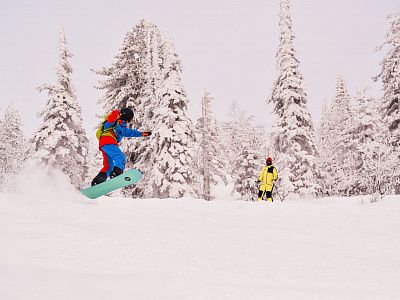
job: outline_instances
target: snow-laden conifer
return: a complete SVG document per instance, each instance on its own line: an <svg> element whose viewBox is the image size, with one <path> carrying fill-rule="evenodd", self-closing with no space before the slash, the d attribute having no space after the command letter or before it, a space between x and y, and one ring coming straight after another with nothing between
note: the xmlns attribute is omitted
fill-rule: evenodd
<svg viewBox="0 0 400 300"><path fill-rule="evenodd" d="M316 159L318 155L316 146L314 129L310 114L307 108L307 97L303 83L304 80L299 68L299 61L296 56L293 43L294 37L291 18L289 12L289 0L281 0L280 7L280 41L278 50L276 56L276 61L278 73L278 77L273 86L269 102L273 104L274 110L276 117L273 134L273 143L278 160L278 164L286 167L289 180L293 183L294 193L299 195L306 194L316 195L318 190L317 180L318 176L317 163ZM285 155L285 161L282 160Z"/></svg>
<svg viewBox="0 0 400 300"><path fill-rule="evenodd" d="M244 200L256 200L258 191L257 180L266 155L266 145L265 134L262 128L254 124L254 118L247 115L245 110L240 107L236 102L233 102L229 109L229 120L223 123L224 138L223 138L228 160L228 171L233 180L233 188L232 193L238 192Z"/></svg>
<svg viewBox="0 0 400 300"><path fill-rule="evenodd" d="M196 127L198 134L198 139L199 148L197 161L199 174L202 179L201 182L201 197L207 200L212 200L213 198L211 191L211 187L217 184L219 179L227 185L226 167L227 163L226 158L226 152L224 147L220 138L219 127L211 108L211 103L213 99L209 93L206 91L202 99L202 116L198 121Z"/></svg>
<svg viewBox="0 0 400 300"><path fill-rule="evenodd" d="M337 75L336 93L333 99L323 108L319 130L319 146L320 154L319 165L321 169L321 175L320 180L324 194L333 195L349 195L354 194L357 179L356 174L356 166L358 162L356 151L356 142L354 118L351 103L351 99L347 89L346 83L343 76Z"/></svg>
<svg viewBox="0 0 400 300"><path fill-rule="evenodd" d="M153 158L155 160L156 147L154 144L157 134L156 134L154 114L160 102L156 92L161 85L162 75L162 55L161 51L162 45L162 37L158 27L148 20L141 20L134 28L136 39L133 47L139 51L135 54L138 58L138 75L137 98L132 98L127 100L125 105L129 107L136 107L135 114L136 128L143 130L147 130L151 129L155 134L148 139L127 140L123 141L122 148L127 157L127 167L140 169L144 175L143 179L136 185L126 189L125 194L135 197L143 197L146 189L146 195L153 196L152 189L148 189L151 178L154 174L148 171L152 169Z"/></svg>
<svg viewBox="0 0 400 300"><path fill-rule="evenodd" d="M350 195L354 194L354 190L356 183L356 175L355 171L357 167L356 140L354 133L354 122L353 109L351 103L351 98L348 92L346 83L344 79L341 75L337 75L337 79L336 94L332 101L331 119L332 121L332 140L331 149L329 150L331 163L330 170L330 176L334 183L333 187L333 193L337 195Z"/></svg>
<svg viewBox="0 0 400 300"><path fill-rule="evenodd" d="M386 133L385 139L389 145L393 147L392 151L397 152L400 147L400 11L394 11L388 15L389 27L384 43L377 50L382 50L386 45L387 52L381 64L381 72L373 79L377 80L380 79L383 84L383 89L384 93L380 107L383 113L383 119L386 125L384 129ZM393 179L394 181L397 175L396 193L400 193L400 183L398 177L399 174L394 174Z"/></svg>
<svg viewBox="0 0 400 300"><path fill-rule="evenodd" d="M388 126L391 136L391 143L396 146L400 145L400 68L400 11L391 13L388 17L390 27L386 35L384 43L377 49L381 50L386 45L388 48L387 52L381 64L381 72L375 78L375 80L382 79L384 93L381 106L383 109L384 118Z"/></svg>
<svg viewBox="0 0 400 300"><path fill-rule="evenodd" d="M356 96L357 103L354 115L354 128L353 139L355 146L354 154L356 158L355 170L356 172L354 190L354 194L389 194L394 192L395 183L394 181L399 170L397 162L397 154L395 148L388 146L389 143L385 128L386 126L385 120L381 119L380 103L377 99L367 95L366 88L361 88L358 92Z"/></svg>
<svg viewBox="0 0 400 300"><path fill-rule="evenodd" d="M335 185L334 179L329 175L332 173L331 166L335 163L331 154L331 150L333 146L335 134L334 130L335 126L333 118L333 109L331 101L325 100L321 112L321 116L319 126L317 132L317 140L319 156L317 161L320 174L318 181L320 187L320 191L321 195L329 195L332 193L332 189Z"/></svg>
<svg viewBox="0 0 400 300"><path fill-rule="evenodd" d="M140 102L139 98L143 84L143 80L142 67L144 54L148 48L145 47L144 28L143 21L142 21L131 30L127 32L119 52L115 57L115 61L109 67L105 67L99 70L93 71L97 74L103 76L104 79L100 80L98 88L104 91L104 95L99 99L98 103L103 107L104 111L103 117L115 109L119 109L126 106L131 108L134 112L133 126L138 126L142 120L138 120L140 113L138 106Z"/></svg>
<svg viewBox="0 0 400 300"><path fill-rule="evenodd" d="M195 128L187 113L188 99L182 83L182 70L181 61L176 52L174 44L168 38L162 38L162 43L159 51L162 63L160 77L155 74L152 78L155 83L155 99L147 109L148 121L147 126L156 132L148 141L148 146L140 145L135 153L139 159L136 163L144 170L146 180L142 181L146 184L144 191L146 197L155 197L159 198L178 197L195 194L194 187L198 179L195 169Z"/></svg>
<svg viewBox="0 0 400 300"><path fill-rule="evenodd" d="M60 32L58 47L59 51L59 65L57 69L57 84L46 84L40 87L38 91L46 91L48 95L48 100L46 106L38 115L43 118L43 123L32 139L36 158L45 164L51 170L54 168L58 169L69 176L72 184L79 188L84 185L86 170L86 157L88 149L88 140L82 123L81 108L77 100L74 88L71 81L72 68L69 62L72 55L68 49L64 31Z"/></svg>
<svg viewBox="0 0 400 300"><path fill-rule="evenodd" d="M236 169L233 163L237 158L237 154L242 150L243 139L246 139L246 130L250 130L250 127L254 125L254 118L247 116L246 111L239 106L237 102L233 101L230 106L228 113L229 118L228 121L223 122L222 127L225 134L223 135L222 139L224 147L226 150L228 162L228 173L232 176L234 176ZM263 140L262 136L260 139Z"/></svg>
<svg viewBox="0 0 400 300"><path fill-rule="evenodd" d="M371 192L372 180L376 180L376 170L379 168L378 163L378 154L380 143L379 138L378 140L379 130L378 123L381 115L378 112L376 99L369 97L366 93L366 88L360 88L355 96L356 104L354 114L354 122L353 139L355 146L355 151L354 156L356 160L355 166L356 176L356 181L353 188L354 194L365 194Z"/></svg>
<svg viewBox="0 0 400 300"><path fill-rule="evenodd" d="M172 43L162 36L157 26L146 20L142 20L127 34L120 52L111 67L102 69L98 73L108 78L100 82L100 88L105 91L105 95L100 101L105 110L105 114L111 110L130 106L134 111L133 127L140 130L152 130L154 135L145 139L126 139L121 146L127 158L127 168L137 168L142 171L144 176L140 183L126 190L124 194L136 197L180 197L187 194L193 194L193 184L196 177L194 169L194 127L187 115L187 108L188 100L181 81L181 63Z"/></svg>
<svg viewBox="0 0 400 300"><path fill-rule="evenodd" d="M4 116L0 121L0 136L2 137L0 140L0 191L8 191L13 189L14 182L16 177L24 167L27 151L27 143L22 130L21 117L17 108L11 104L5 109Z"/></svg>
<svg viewBox="0 0 400 300"><path fill-rule="evenodd" d="M258 177L262 166L260 158L260 153L256 150L260 148L260 140L255 130L251 130L246 136L241 145L241 150L236 154L236 158L233 162L233 167L235 168L235 172L233 176L234 184L234 191L240 194L243 200L252 201L256 201L258 193L259 185L257 182Z"/></svg>
<svg viewBox="0 0 400 300"><path fill-rule="evenodd" d="M145 20L141 20L137 25L127 32L122 45L111 66L94 71L102 77L97 88L104 91L104 95L99 99L98 103L102 106L104 110L99 123L103 122L103 118L113 110L128 107L132 109L134 113L134 118L130 125L134 128L139 130L144 128L144 123L148 121L145 116L147 112L151 112L155 104L150 105L152 101L157 102L154 92L153 68L152 61L153 54L151 46L153 39L160 39L160 33L155 25ZM126 156L127 161L126 168L137 168L142 167L135 164L138 159L136 152L141 142L148 145L148 141L144 139L128 139L122 141L121 148ZM143 196L143 189L139 184L127 189L124 193L139 197Z"/></svg>

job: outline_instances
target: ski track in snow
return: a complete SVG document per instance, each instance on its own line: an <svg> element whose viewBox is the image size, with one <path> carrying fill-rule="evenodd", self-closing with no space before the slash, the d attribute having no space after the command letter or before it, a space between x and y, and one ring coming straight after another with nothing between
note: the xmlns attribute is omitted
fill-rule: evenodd
<svg viewBox="0 0 400 300"><path fill-rule="evenodd" d="M272 203L261 202L229 201L227 197L212 202L190 199L131 199L102 197L97 200L88 200L76 193L63 189L60 194L54 186L48 190L13 194L0 194L0 299L400 299L400 293L400 197L389 197L377 203L361 202L361 198L310 199Z"/></svg>

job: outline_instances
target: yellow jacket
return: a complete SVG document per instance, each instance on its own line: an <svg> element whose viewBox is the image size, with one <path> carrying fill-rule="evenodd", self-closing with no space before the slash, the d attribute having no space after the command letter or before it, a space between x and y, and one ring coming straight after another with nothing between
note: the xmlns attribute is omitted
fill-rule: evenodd
<svg viewBox="0 0 400 300"><path fill-rule="evenodd" d="M272 191L274 181L278 179L278 174L276 169L274 166L270 165L271 166L265 166L263 167L259 176L259 180L261 183L260 190L265 191Z"/></svg>

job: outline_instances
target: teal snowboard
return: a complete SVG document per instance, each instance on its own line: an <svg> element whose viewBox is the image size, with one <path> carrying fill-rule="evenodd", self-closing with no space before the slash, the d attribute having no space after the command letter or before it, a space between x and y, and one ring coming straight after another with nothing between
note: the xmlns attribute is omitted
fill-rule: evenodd
<svg viewBox="0 0 400 300"><path fill-rule="evenodd" d="M137 183L141 178L143 174L139 171L134 169L133 170L129 170L118 176L97 185L81 190L82 194L91 199L94 199L113 191L117 189Z"/></svg>

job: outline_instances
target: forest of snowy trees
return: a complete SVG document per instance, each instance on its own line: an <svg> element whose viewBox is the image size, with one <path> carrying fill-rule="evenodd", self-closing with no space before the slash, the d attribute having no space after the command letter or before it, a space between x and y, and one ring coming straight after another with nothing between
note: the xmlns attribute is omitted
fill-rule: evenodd
<svg viewBox="0 0 400 300"><path fill-rule="evenodd" d="M356 95L350 95L344 77L338 73L335 94L323 104L319 125L314 123L308 110L308 99L300 64L295 48L295 38L289 0L281 0L279 19L279 46L276 52L276 78L266 98L273 108L274 124L272 128L265 128L256 124L237 102L228 108L229 120L223 123L218 121L213 113L212 91L205 91L203 99L189 99L182 82L182 63L173 42L164 36L156 25L147 20L142 20L127 32L123 42L111 65L94 71L99 77L98 87L103 96L98 101L103 109L98 123L112 110L130 106L134 111L133 128L140 130L150 130L154 133L149 139L127 139L120 145L127 158L127 167L140 169L144 175L139 184L121 191L125 197L140 198L177 198L189 196L212 200L214 185L233 183L233 192L244 200L256 200L257 189L256 180L266 157L272 156L279 175L275 191L281 200L306 196L318 197L329 196L400 194L400 11L388 14L388 27L384 40L376 50L384 52L380 73L371 75L371 79L382 83L383 91L381 97L372 97L367 86L360 86ZM88 185L101 167L101 157L95 142L90 142L95 131L87 132L83 126L81 108L71 77L73 70L65 32L61 31L58 44L59 60L54 83L41 85L38 90L47 94L47 104L38 114L43 122L31 137L25 137L21 128L22 119L18 110L13 104L0 109L0 129L2 138L0 142L0 191L12 191L15 179L29 161L50 173L57 170L65 174L78 190ZM191 101L202 102L202 112L198 120L190 120L187 111Z"/></svg>

